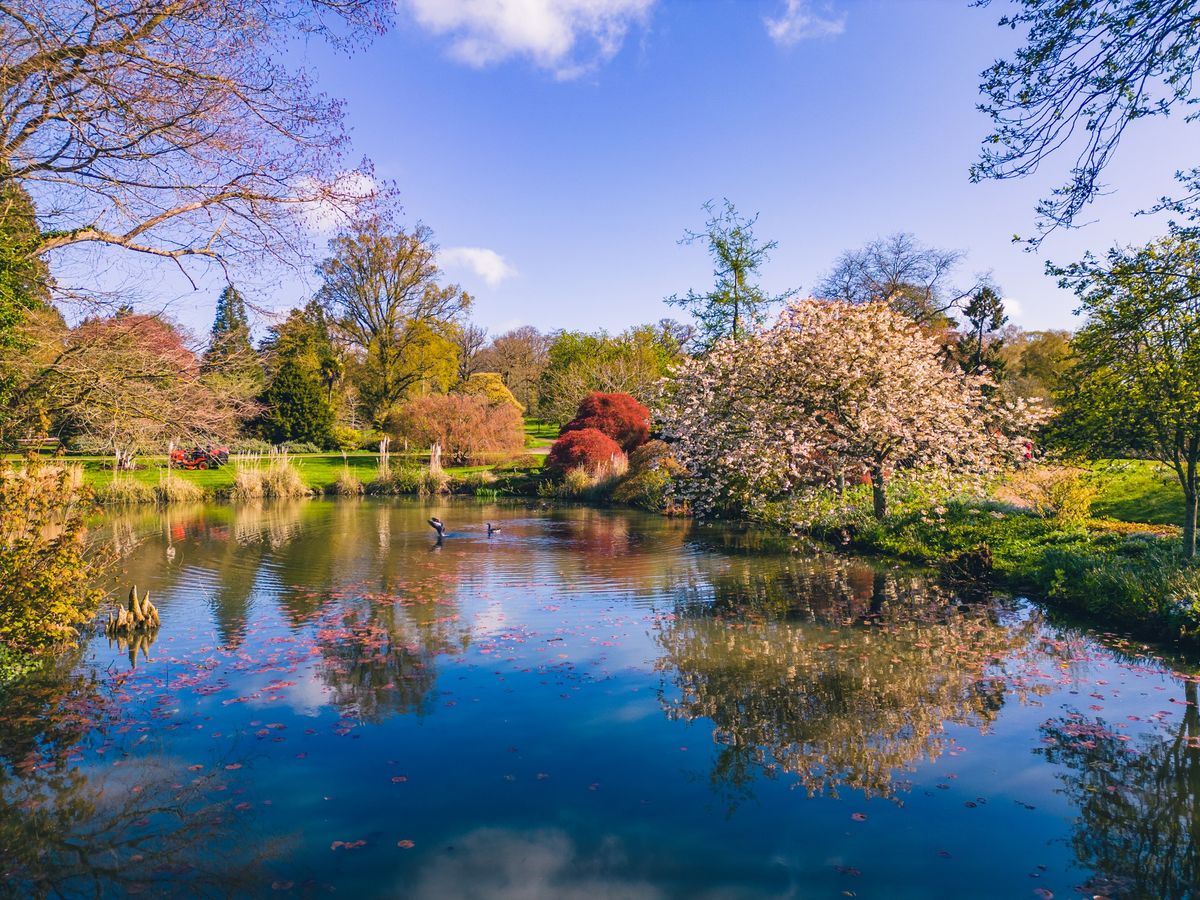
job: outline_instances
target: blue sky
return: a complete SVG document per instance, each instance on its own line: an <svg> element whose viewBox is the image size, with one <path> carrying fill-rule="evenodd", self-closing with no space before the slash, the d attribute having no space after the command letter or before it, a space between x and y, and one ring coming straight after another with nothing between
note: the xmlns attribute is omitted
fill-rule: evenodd
<svg viewBox="0 0 1200 900"><path fill-rule="evenodd" d="M979 71L1018 44L1019 35L995 26L1004 4L977 10L961 0L470 0L400 0L397 27L349 60L317 45L303 53L325 90L346 100L355 153L372 158L378 175L397 184L408 221L419 219L434 229L448 274L477 297L473 318L496 333L516 325L613 330L679 313L662 305L663 296L712 284L705 250L676 244L684 229L703 225L702 202L728 196L744 214L760 213L758 233L780 244L763 280L769 289L811 288L839 252L895 230L911 231L927 244L968 251L962 277L989 269L1010 301L1015 322L1029 328L1076 327L1072 299L1043 275L1044 260L1071 261L1086 250L1145 240L1164 229L1165 222L1130 215L1171 189L1171 172L1184 164L1182 124L1149 120L1129 135L1107 177L1113 192L1088 211L1095 223L1079 231L1054 234L1035 255L1010 242L1014 232L1031 232L1035 199L1066 172L1071 159L1063 155L1036 180L971 185L966 175L989 124L977 110ZM156 290L179 298L172 312L195 329L206 330L219 286L209 280L194 294L164 275ZM294 276L268 285L248 283L255 300L277 308L302 303L314 285L311 277Z"/></svg>

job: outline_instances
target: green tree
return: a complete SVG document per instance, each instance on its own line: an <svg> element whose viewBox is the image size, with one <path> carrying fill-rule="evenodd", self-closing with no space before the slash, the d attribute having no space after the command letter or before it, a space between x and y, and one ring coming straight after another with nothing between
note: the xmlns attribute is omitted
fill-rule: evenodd
<svg viewBox="0 0 1200 900"><path fill-rule="evenodd" d="M294 360L316 378L322 386L327 403L336 408L338 391L343 385L345 365L342 355L333 341L325 311L317 301L311 301L302 308L291 310L284 321L269 328L266 336L259 347L269 376L273 378L275 372L286 359Z"/></svg>
<svg viewBox="0 0 1200 900"><path fill-rule="evenodd" d="M0 162L0 432L15 418L18 411L12 408L12 398L18 383L14 355L25 351L29 346L22 329L29 312L46 304L49 299L49 275L45 263L36 255L39 233L34 206L26 191L14 180L6 176L4 167Z"/></svg>
<svg viewBox="0 0 1200 900"><path fill-rule="evenodd" d="M262 397L262 401L266 408L259 420L260 430L264 438L274 443L306 442L325 447L331 446L334 417L332 410L315 375L294 357L288 357L281 363Z"/></svg>
<svg viewBox="0 0 1200 900"><path fill-rule="evenodd" d="M1004 339L998 350L1004 362L1005 379L1002 387L1013 398L1038 399L1049 403L1065 388L1065 378L1071 364L1071 332L1064 330L1027 331L1014 326L1004 328Z"/></svg>
<svg viewBox="0 0 1200 900"><path fill-rule="evenodd" d="M997 380L1001 377L1005 363L1001 350L1004 339L998 334L1008 321L1002 299L992 287L984 286L974 294L961 310L965 324L952 353L966 374L979 374L986 370Z"/></svg>
<svg viewBox="0 0 1200 900"><path fill-rule="evenodd" d="M417 388L431 381L444 386L453 382L458 372L457 319L470 307L470 298L457 284L441 285L431 230L419 224L410 231L391 227L386 220L376 217L360 223L352 232L340 235L330 242L331 255L317 267L324 281L318 296L338 334L357 353L361 372L358 396L364 413L380 426L395 406Z"/></svg>
<svg viewBox="0 0 1200 900"><path fill-rule="evenodd" d="M209 344L203 359L204 376L211 381L220 383L236 393L251 397L261 391L263 378L261 363L251 344L249 323L243 298L233 285L227 285L218 298Z"/></svg>
<svg viewBox="0 0 1200 900"><path fill-rule="evenodd" d="M547 362L539 380L539 415L546 420L562 424L572 419L580 401L591 392L628 393L639 399L648 399L659 382L683 356L681 341L685 336L676 323L666 320L658 324L638 326L614 336L602 331L593 333L563 331L555 335L547 351Z"/></svg>
<svg viewBox="0 0 1200 900"><path fill-rule="evenodd" d="M210 343L205 358L206 365L217 366L230 357L246 357L251 350L249 323L244 300L240 292L230 283L224 288L217 301L214 321L210 334Z"/></svg>
<svg viewBox="0 0 1200 900"><path fill-rule="evenodd" d="M1102 263L1091 255L1065 268L1048 267L1063 287L1072 288L1081 300L1080 312L1089 318L1072 343L1076 361L1068 380L1074 385L1060 400L1064 413L1056 429L1077 447L1103 452L1117 444L1138 449L1173 468L1186 498L1183 541L1185 556L1195 556L1200 446L1200 241L1175 233L1138 249L1113 248Z"/></svg>
<svg viewBox="0 0 1200 900"><path fill-rule="evenodd" d="M769 309L794 295L796 288L775 296L768 295L754 280L776 246L776 241L762 243L753 234L758 215L748 219L741 216L727 198L719 209L712 200L702 206L709 217L703 232L685 231L681 244L706 243L713 261L716 285L703 294L690 289L685 296L673 295L665 299L667 303L688 310L697 322L696 344L705 350L724 337L740 338L762 324Z"/></svg>

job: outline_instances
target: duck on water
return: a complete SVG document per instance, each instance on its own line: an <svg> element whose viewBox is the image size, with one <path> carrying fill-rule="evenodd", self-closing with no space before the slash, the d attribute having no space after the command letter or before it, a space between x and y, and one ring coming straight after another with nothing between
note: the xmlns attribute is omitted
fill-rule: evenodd
<svg viewBox="0 0 1200 900"><path fill-rule="evenodd" d="M444 538L446 533L444 524L438 517L430 517L427 522L435 531L437 535L437 541L440 543ZM501 532L501 527L486 522L487 534L490 536Z"/></svg>

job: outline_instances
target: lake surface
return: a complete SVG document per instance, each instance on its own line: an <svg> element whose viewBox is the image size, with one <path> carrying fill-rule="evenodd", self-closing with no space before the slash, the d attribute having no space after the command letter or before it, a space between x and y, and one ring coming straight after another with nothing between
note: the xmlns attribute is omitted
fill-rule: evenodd
<svg viewBox="0 0 1200 900"><path fill-rule="evenodd" d="M128 552L118 584L149 589L164 622L154 641L132 648L95 637L55 671L0 698L0 894L161 895L648 898L869 897L1190 897L1200 882L1200 716L1193 668L1159 659L1140 645L1053 623L1028 602L940 584L926 572L796 549L750 533L616 510L443 502L326 500L271 506L204 506L113 514L105 532ZM440 514L450 533L439 548L424 520Z"/></svg>

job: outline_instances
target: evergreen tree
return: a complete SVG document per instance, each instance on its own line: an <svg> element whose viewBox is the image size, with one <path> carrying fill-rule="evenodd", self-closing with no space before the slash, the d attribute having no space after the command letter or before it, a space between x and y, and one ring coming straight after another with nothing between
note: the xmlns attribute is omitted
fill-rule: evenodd
<svg viewBox="0 0 1200 900"><path fill-rule="evenodd" d="M998 334L1008 321L1001 298L993 288L985 286L973 294L962 310L966 323L954 349L954 356L964 371L969 374L979 374L986 369L995 379L1000 380L1005 363L1001 351L1004 341Z"/></svg>
<svg viewBox="0 0 1200 900"><path fill-rule="evenodd" d="M19 412L11 408L18 379L11 363L12 355L28 349L21 327L30 312L48 305L50 280L47 266L35 253L40 235L34 206L28 194L16 181L5 176L6 167L0 162L0 434Z"/></svg>
<svg viewBox="0 0 1200 900"><path fill-rule="evenodd" d="M205 355L205 365L207 369L218 371L231 368L240 370L255 358L250 340L249 324L244 299L233 285L227 285L218 299L209 347Z"/></svg>
<svg viewBox="0 0 1200 900"><path fill-rule="evenodd" d="M259 429L263 438L277 444L288 442L306 442L325 447L332 446L333 412L325 397L317 377L297 358L287 357L280 364L261 399L266 408L259 420Z"/></svg>

